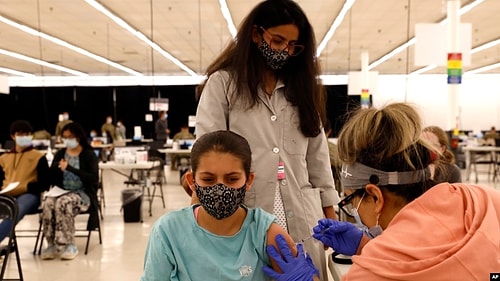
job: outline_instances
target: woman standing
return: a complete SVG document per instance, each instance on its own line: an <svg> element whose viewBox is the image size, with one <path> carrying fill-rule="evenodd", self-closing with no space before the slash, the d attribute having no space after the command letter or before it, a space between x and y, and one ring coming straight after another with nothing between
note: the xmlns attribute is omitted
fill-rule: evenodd
<svg viewBox="0 0 500 281"><path fill-rule="evenodd" d="M250 207L260 207L276 216L278 224L290 233L294 240L298 241L310 235L311 229L321 217L337 218L332 206L340 201L334 187L328 152L327 140L322 129L322 124L326 120L324 90L318 82L320 68L315 56L316 49L313 29L303 11L293 0L267 0L257 5L243 21L236 37L207 69L208 80L199 88L201 95L197 112L196 132L198 137L208 132L219 130L231 130L245 137L250 143L256 176L254 188L248 192L244 203ZM304 245L318 267L326 274L326 265L323 245L309 239Z"/></svg>
<svg viewBox="0 0 500 281"><path fill-rule="evenodd" d="M74 122L66 125L62 130L62 140L67 147L57 151L55 155L49 172L51 184L63 189L62 195L51 197L50 190L43 204L43 231L48 243L47 248L42 251L42 259L54 259L59 253L61 259L70 260L74 258L78 255L78 250L74 242L75 226L74 217L82 211L89 210L90 214L87 229L94 229L98 221L97 198L98 172L98 161L91 147L87 141L84 131L80 125Z"/></svg>

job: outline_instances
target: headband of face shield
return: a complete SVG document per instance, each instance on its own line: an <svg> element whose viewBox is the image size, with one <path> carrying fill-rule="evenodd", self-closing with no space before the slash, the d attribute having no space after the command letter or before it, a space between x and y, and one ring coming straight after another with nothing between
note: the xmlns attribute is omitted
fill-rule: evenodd
<svg viewBox="0 0 500 281"><path fill-rule="evenodd" d="M430 172L429 168L411 171L396 172L398 171L388 172L372 168L357 162L350 164L343 164L341 172L341 180L343 188L350 189L357 189L364 188L369 183L375 184L379 186L412 184L426 181L426 180L430 179Z"/></svg>

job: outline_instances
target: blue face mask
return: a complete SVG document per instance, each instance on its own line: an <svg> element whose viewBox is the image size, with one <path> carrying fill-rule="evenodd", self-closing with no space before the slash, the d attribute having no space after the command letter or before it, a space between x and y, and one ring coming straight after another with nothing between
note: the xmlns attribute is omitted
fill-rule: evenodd
<svg viewBox="0 0 500 281"><path fill-rule="evenodd" d="M24 147L28 147L28 146L32 145L32 136L15 136L15 140L17 145L24 148Z"/></svg>
<svg viewBox="0 0 500 281"><path fill-rule="evenodd" d="M72 149L76 148L78 145L79 144L75 138L71 138L69 139L63 139L63 141L66 147Z"/></svg>
<svg viewBox="0 0 500 281"><path fill-rule="evenodd" d="M371 239L372 239L381 234L382 234L383 230L379 224L378 223L378 217L376 225L370 228L363 224L359 215L358 210L359 207L366 193L366 191L362 196L359 202L357 207L352 209L352 212L357 224L358 224L363 232Z"/></svg>

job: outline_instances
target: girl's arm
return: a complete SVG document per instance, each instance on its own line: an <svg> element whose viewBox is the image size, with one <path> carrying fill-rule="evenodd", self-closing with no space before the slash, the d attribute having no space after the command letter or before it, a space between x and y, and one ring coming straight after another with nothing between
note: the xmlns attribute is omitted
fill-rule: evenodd
<svg viewBox="0 0 500 281"><path fill-rule="evenodd" d="M299 281L308 281L312 280L319 281L319 272L312 262L312 261L308 254L304 253L301 245L296 246L295 243L288 233L275 223L272 223L268 230L267 241L267 251L271 261L272 269L268 267L264 267L264 272L271 277L278 281L290 280Z"/></svg>

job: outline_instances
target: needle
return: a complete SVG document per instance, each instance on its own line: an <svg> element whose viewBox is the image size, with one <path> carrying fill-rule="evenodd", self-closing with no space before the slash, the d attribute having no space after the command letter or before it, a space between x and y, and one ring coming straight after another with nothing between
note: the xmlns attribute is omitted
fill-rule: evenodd
<svg viewBox="0 0 500 281"><path fill-rule="evenodd" d="M312 236L312 235L308 237L301 240L300 243L302 243L315 237ZM320 234L323 234L330 229L328 228L330 227L326 228L321 231L320 230Z"/></svg>

